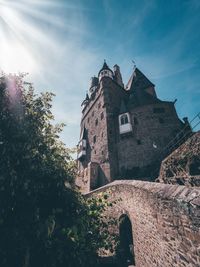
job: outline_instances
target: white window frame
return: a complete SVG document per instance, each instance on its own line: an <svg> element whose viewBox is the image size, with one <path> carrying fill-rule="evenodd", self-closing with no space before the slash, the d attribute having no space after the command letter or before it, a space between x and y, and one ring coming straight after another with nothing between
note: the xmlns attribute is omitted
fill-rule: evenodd
<svg viewBox="0 0 200 267"><path fill-rule="evenodd" d="M119 117L119 130L120 134L124 134L130 132L132 132L132 125L130 121L131 121L130 118L130 114L128 113L122 113L124 114L120 114ZM124 123L121 122L123 122L122 120L124 116Z"/></svg>

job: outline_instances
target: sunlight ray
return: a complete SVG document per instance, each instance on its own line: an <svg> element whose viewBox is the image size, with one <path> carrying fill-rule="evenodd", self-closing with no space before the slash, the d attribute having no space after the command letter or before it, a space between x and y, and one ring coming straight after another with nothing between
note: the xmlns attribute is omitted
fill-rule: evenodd
<svg viewBox="0 0 200 267"><path fill-rule="evenodd" d="M30 8L30 6L25 5L21 2L17 2L13 3L12 6L10 6L22 14L26 15L27 17L29 16L33 17L38 20L39 18L39 21L43 21L54 25L55 26L63 28L65 25L61 18L57 15L49 13L47 15L46 10L39 9L37 5L36 7L35 5Z"/></svg>
<svg viewBox="0 0 200 267"><path fill-rule="evenodd" d="M39 26L28 18L31 13L28 9L30 9L30 6L26 8L20 12L20 5L16 8L9 2L5 2L4 0L0 0L0 69L7 72L20 72L18 71L33 72L39 69L39 63L37 59L37 65L35 57L38 53L38 46L43 47L47 47L54 52L56 51L57 45L55 40L53 41L51 36L47 33L46 35ZM41 20L43 12L37 12L37 9L32 9L32 11L32 15L37 16L38 19L35 21ZM47 21L48 14L45 20Z"/></svg>

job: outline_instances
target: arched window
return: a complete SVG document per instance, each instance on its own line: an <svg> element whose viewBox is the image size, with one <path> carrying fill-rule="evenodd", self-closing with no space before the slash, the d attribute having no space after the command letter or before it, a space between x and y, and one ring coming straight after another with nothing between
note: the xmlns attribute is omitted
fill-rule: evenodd
<svg viewBox="0 0 200 267"><path fill-rule="evenodd" d="M133 265L135 266L135 261L134 246L132 229L132 225L130 220L128 216L124 214L124 215L121 216L119 220L119 237L120 241L118 255L121 262L122 266L126 266Z"/></svg>
<svg viewBox="0 0 200 267"><path fill-rule="evenodd" d="M120 115L119 116L119 128L120 134L129 133L127 132L132 132L132 126L130 122L130 116L128 112Z"/></svg>
<svg viewBox="0 0 200 267"><path fill-rule="evenodd" d="M128 116L129 115L125 114L121 116L120 119L120 124L123 125L128 123L129 122L128 117Z"/></svg>

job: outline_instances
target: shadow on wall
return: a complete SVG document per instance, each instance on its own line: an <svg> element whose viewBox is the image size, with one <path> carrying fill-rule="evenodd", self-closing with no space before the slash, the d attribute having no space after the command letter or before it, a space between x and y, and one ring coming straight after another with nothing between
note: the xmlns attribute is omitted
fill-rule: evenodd
<svg viewBox="0 0 200 267"><path fill-rule="evenodd" d="M96 267L132 267L136 266L135 264L135 260L134 245L133 240L132 225L128 215L124 214L120 216L119 221L119 244L117 248L116 249L116 253L114 257L110 256L99 258L99 265Z"/></svg>
<svg viewBox="0 0 200 267"><path fill-rule="evenodd" d="M104 172L98 163L93 163L91 164L95 165L95 169L93 166L92 177L91 183L90 190L94 190L100 187L109 183L109 182Z"/></svg>
<svg viewBox="0 0 200 267"><path fill-rule="evenodd" d="M158 177L160 168L160 163L162 162L156 162L153 164L142 167L134 167L131 169L127 169L124 167L121 168L120 173L118 180L124 179L124 180L128 179L141 180L141 178L145 181L156 181L154 180Z"/></svg>
<svg viewBox="0 0 200 267"><path fill-rule="evenodd" d="M119 246L116 252L118 260L118 263L120 263L120 266L126 267L131 266L129 265L135 266L135 261L134 246L133 239L132 226L131 222L129 218L126 214L124 214L120 217L119 222Z"/></svg>

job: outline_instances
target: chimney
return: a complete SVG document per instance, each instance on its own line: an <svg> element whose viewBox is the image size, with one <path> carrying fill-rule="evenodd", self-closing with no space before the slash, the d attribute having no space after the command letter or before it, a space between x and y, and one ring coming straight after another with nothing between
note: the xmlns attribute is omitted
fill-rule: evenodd
<svg viewBox="0 0 200 267"><path fill-rule="evenodd" d="M120 69L120 68L116 63L113 68L114 72L114 79L120 86L124 88L124 84L123 83L121 74Z"/></svg>

